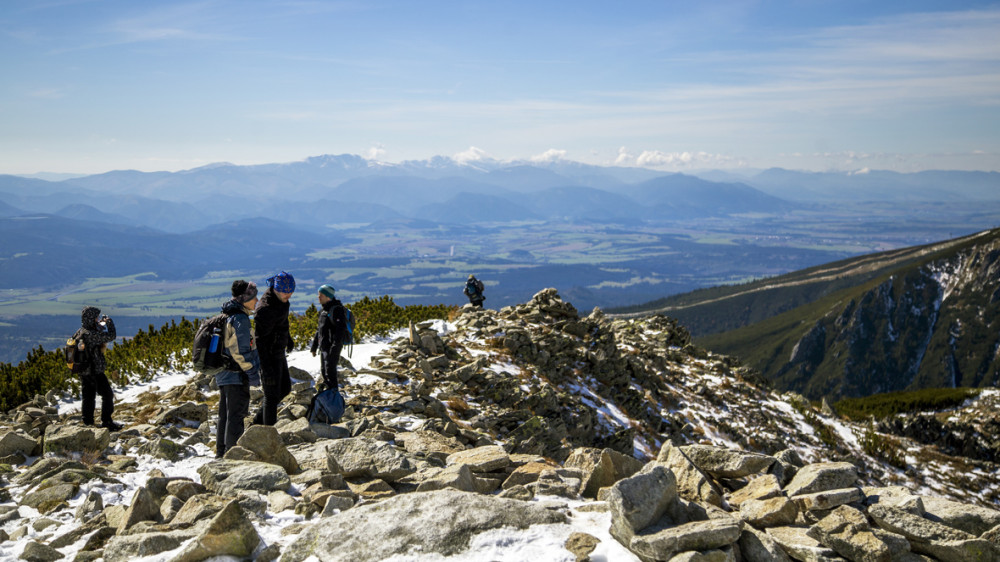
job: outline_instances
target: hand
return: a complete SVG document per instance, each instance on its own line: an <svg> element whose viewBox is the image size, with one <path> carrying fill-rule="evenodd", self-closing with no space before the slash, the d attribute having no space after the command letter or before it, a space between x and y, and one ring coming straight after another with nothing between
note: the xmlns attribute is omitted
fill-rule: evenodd
<svg viewBox="0 0 1000 562"><path fill-rule="evenodd" d="M311 349L311 354L314 358L315 357L317 353L315 349L314 349L312 351Z"/></svg>

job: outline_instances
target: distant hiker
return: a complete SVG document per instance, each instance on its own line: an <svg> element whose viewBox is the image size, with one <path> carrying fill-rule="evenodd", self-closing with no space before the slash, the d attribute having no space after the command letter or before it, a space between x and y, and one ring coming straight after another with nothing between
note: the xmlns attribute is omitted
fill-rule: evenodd
<svg viewBox="0 0 1000 562"><path fill-rule="evenodd" d="M311 345L311 353L315 357L317 350L321 351L321 371L325 388L339 389L338 371L337 367L343 346L348 343L348 326L346 310L341 301L335 298L335 289L331 285L323 284L318 291L318 298L322 308L318 318L317 330Z"/></svg>
<svg viewBox="0 0 1000 562"><path fill-rule="evenodd" d="M261 369L261 377L264 395L262 406L255 416L252 423L273 426L276 422L279 402L291 392L291 381L286 356L295 346L290 334L289 317L289 301L295 289L295 280L291 274L282 271L266 280L268 288L257 304L255 315L255 333Z"/></svg>
<svg viewBox="0 0 1000 562"><path fill-rule="evenodd" d="M224 343L223 355L225 356L227 367L215 375L220 394L216 447L216 457L221 458L227 450L234 446L244 432L244 418L248 415L250 399L250 385L260 386L260 364L249 317L257 303L257 288L255 283L237 279L232 285L232 299L222 305L222 312L228 316L223 339Z"/></svg>
<svg viewBox="0 0 1000 562"><path fill-rule="evenodd" d="M481 307L485 298L483 294L484 284L473 275L469 275L468 279L465 285L463 292L469 299L472 305Z"/></svg>
<svg viewBox="0 0 1000 562"><path fill-rule="evenodd" d="M82 345L87 365L80 374L82 399L81 413L84 425L93 425L95 408L96 394L100 394L102 399L101 408L101 426L115 432L123 427L112 420L114 408L114 394L105 373L106 363L104 352L106 345L116 339L116 329L113 320L106 315L100 317L101 309L91 306L83 308L81 316L81 327L74 336Z"/></svg>

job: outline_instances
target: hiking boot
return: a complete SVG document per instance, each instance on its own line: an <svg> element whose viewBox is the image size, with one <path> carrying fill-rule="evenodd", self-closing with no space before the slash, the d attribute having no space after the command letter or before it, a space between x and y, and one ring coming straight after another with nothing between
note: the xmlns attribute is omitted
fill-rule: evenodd
<svg viewBox="0 0 1000 562"><path fill-rule="evenodd" d="M123 427L122 425L112 421L102 423L102 427L107 429L111 431L120 431Z"/></svg>

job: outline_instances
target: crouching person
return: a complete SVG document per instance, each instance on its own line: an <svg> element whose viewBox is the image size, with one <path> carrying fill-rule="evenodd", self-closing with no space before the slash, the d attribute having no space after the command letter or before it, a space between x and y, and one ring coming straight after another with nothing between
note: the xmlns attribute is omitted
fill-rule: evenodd
<svg viewBox="0 0 1000 562"><path fill-rule="evenodd" d="M260 366L249 316L253 313L257 300L257 286L252 282L237 279L232 286L232 298L222 306L222 312L228 315L223 341L224 345L222 353L226 361L226 367L216 375L216 381L220 394L218 423L216 443L216 457L221 459L227 450L233 447L244 432L244 418L249 414L250 394L250 385L260 386Z"/></svg>

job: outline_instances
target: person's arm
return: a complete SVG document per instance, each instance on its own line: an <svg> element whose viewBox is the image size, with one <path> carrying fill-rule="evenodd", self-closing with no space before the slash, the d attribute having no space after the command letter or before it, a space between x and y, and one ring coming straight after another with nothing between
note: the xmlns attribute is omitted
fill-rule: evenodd
<svg viewBox="0 0 1000 562"><path fill-rule="evenodd" d="M252 385L259 386L260 382L258 351L253 348L249 318L243 315L237 315L232 317L230 325L227 325L225 344L229 354L239 369L247 374Z"/></svg>
<svg viewBox="0 0 1000 562"><path fill-rule="evenodd" d="M105 321L106 326L104 331L98 332L99 336L103 343L107 343L116 340L116 328L114 322L110 317L106 317L103 321Z"/></svg>

